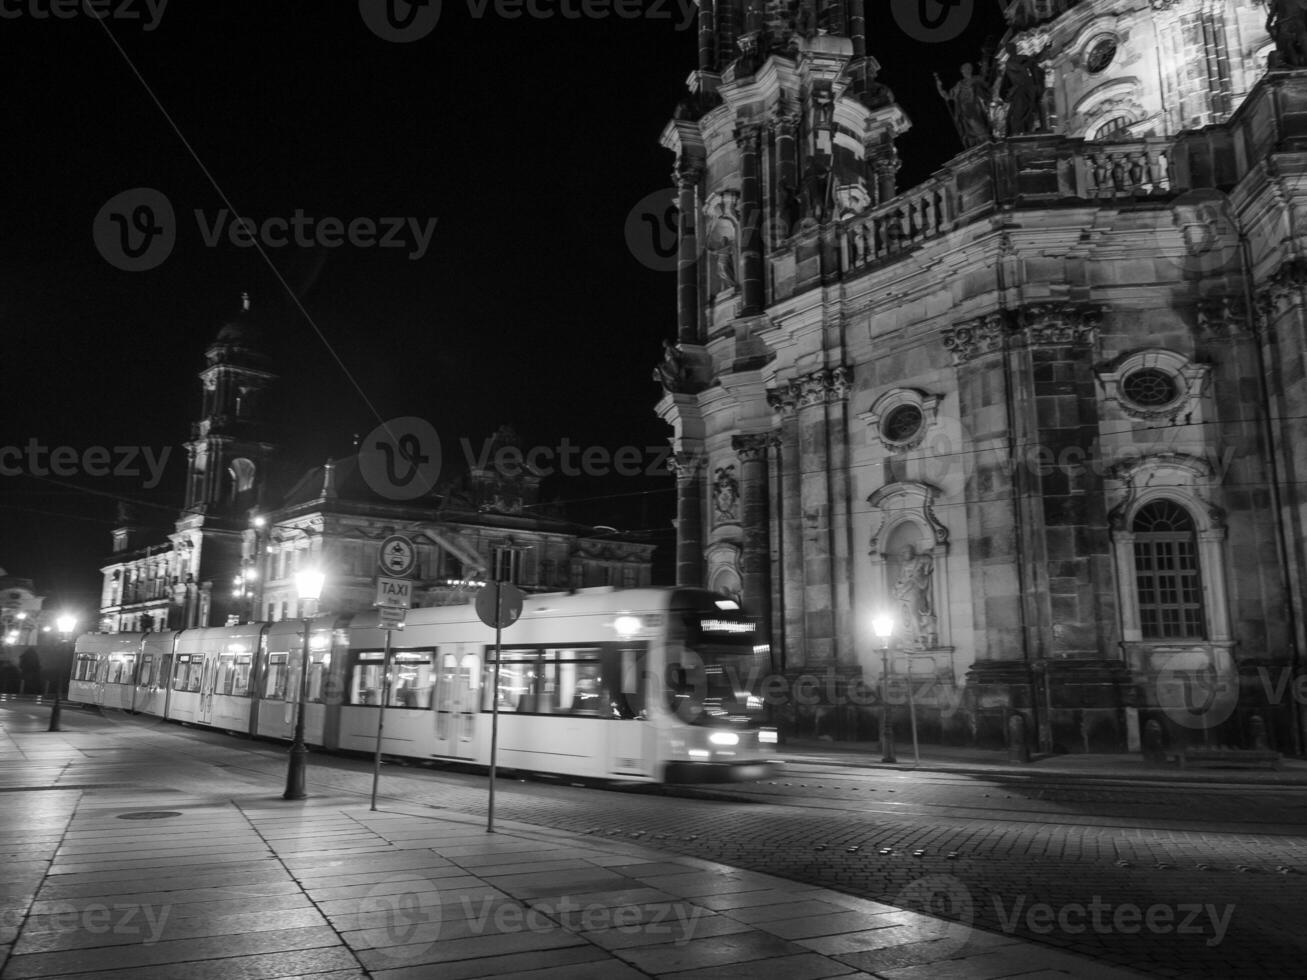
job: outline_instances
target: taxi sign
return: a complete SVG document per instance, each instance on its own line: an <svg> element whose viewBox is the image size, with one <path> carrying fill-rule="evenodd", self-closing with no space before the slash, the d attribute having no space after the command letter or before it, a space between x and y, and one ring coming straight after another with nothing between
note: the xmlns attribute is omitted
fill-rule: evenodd
<svg viewBox="0 0 1307 980"><path fill-rule="evenodd" d="M375 605L382 607L411 608L413 582L408 579L378 577L376 584L376 592Z"/></svg>
<svg viewBox="0 0 1307 980"><path fill-rule="evenodd" d="M415 546L411 540L401 535L391 535L382 542L379 552L379 566L385 575L400 578L409 576L417 566L417 552Z"/></svg>

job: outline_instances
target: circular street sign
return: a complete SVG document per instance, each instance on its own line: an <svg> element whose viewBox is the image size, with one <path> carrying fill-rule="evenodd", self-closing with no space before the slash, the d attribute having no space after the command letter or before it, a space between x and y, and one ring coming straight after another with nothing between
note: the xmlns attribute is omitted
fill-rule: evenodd
<svg viewBox="0 0 1307 980"><path fill-rule="evenodd" d="M478 615L482 622L491 627L505 628L514 624L520 616L523 608L524 598L523 593L511 583L489 582L479 590L475 603Z"/></svg>
<svg viewBox="0 0 1307 980"><path fill-rule="evenodd" d="M417 566L417 551L412 541L400 535L392 535L383 540L379 553L379 567L388 575L396 577L407 577Z"/></svg>

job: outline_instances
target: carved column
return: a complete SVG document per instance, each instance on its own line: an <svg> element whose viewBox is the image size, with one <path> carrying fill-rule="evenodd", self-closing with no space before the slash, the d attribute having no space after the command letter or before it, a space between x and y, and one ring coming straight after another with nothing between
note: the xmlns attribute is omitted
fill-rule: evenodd
<svg viewBox="0 0 1307 980"><path fill-rule="evenodd" d="M797 384L790 382L768 391L767 400L779 417L779 431L776 436L775 469L776 492L773 497L780 512L778 517L780 553L777 557L780 627L773 635L781 637L787 671L802 668L808 663L808 646L805 628L805 576L804 530L797 402Z"/></svg>
<svg viewBox="0 0 1307 980"><path fill-rule="evenodd" d="M698 0L698 14L699 22L698 43L699 65L700 70L706 72L715 72L718 63L715 39L715 0Z"/></svg>
<svg viewBox="0 0 1307 980"><path fill-rule="evenodd" d="M681 343L698 344L699 340L699 318L700 308L698 282L699 277L697 223L697 187L703 172L702 164L698 161L682 157L674 174L678 192L678 247L677 270L678 338Z"/></svg>
<svg viewBox="0 0 1307 980"><path fill-rule="evenodd" d="M770 608L771 590L766 452L769 439L768 434L735 435L731 444L741 462L742 496L741 519L743 542L741 561L742 592L745 609L751 615L757 616L763 630L769 631L771 618Z"/></svg>
<svg viewBox="0 0 1307 980"><path fill-rule="evenodd" d="M716 22L715 22L717 45L717 63L719 67L726 67L738 57L737 41L740 33L740 15L735 6L740 0L721 0L715 6Z"/></svg>
<svg viewBox="0 0 1307 980"><path fill-rule="evenodd" d="M780 432L774 430L767 434L767 471L769 506L768 511L768 566L770 621L770 635L773 669L784 671L788 665L788 650L784 626L785 604L783 556L785 552L785 524L783 517L793 506L784 496L781 450L782 440Z"/></svg>
<svg viewBox="0 0 1307 980"><path fill-rule="evenodd" d="M703 548L704 458L700 452L678 452L671 465L675 472L677 487L677 561L676 584L685 587L703 587Z"/></svg>
<svg viewBox="0 0 1307 980"><path fill-rule="evenodd" d="M783 115L771 120L772 142L774 157L774 183L771 192L774 240L768 242L769 247L777 247L783 239L795 234L799 220L799 175L797 157L797 117L793 115Z"/></svg>
<svg viewBox="0 0 1307 980"><path fill-rule="evenodd" d="M866 54L866 26L864 8L864 0L848 0L848 33L853 46L853 54L854 60L864 58Z"/></svg>
<svg viewBox="0 0 1307 980"><path fill-rule="evenodd" d="M764 304L762 237L763 198L760 168L760 158L762 127L757 125L739 127L735 134L740 151L741 195L740 219L741 291L741 313L746 316L760 314Z"/></svg>

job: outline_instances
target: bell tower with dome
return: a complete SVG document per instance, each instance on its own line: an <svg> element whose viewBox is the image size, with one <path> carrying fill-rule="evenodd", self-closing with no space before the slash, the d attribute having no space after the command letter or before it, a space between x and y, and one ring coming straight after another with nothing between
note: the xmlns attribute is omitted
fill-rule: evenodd
<svg viewBox="0 0 1307 980"><path fill-rule="evenodd" d="M192 436L186 447L188 454L188 474L184 509L193 514L239 517L256 505L268 462L275 448L267 439L266 394L277 378L269 369L269 358L262 349L260 332L251 311L250 296L245 292L237 315L223 325L206 351L206 365L199 375L202 386L201 418L192 425Z"/></svg>

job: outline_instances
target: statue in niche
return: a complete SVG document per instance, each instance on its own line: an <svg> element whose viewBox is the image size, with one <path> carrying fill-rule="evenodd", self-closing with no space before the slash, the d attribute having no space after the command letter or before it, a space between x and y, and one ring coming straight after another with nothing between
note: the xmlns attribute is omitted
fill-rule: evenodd
<svg viewBox="0 0 1307 980"><path fill-rule="evenodd" d="M1266 28L1275 41L1280 67L1307 67L1307 0L1270 0Z"/></svg>
<svg viewBox="0 0 1307 980"><path fill-rule="evenodd" d="M734 241L730 238L723 235L720 244L714 248L710 246L709 251L715 256L719 292L739 287L736 270L736 255Z"/></svg>
<svg viewBox="0 0 1307 980"><path fill-rule="evenodd" d="M870 57L864 68L864 76L862 89L858 96L863 105L871 109L878 109L894 104L895 100L894 94L890 88L876 80L880 69L880 64Z"/></svg>
<svg viewBox="0 0 1307 980"><path fill-rule="evenodd" d="M904 547L900 555L901 563L899 575L892 588L892 596L900 602L901 619L905 635L920 649L938 646L937 620L934 612L932 595L934 564L933 556L926 553L917 554L916 547L910 544Z"/></svg>
<svg viewBox="0 0 1307 980"><path fill-rule="evenodd" d="M1010 137L1032 133L1043 129L1043 98L1045 87L1045 73L1034 57L1020 54L1015 42L1008 42L1005 48L1007 59L999 85L998 96L1008 105L1006 135Z"/></svg>
<svg viewBox="0 0 1307 980"><path fill-rule="evenodd" d="M829 213L829 202L831 194L829 168L819 161L813 161L805 172L801 189L802 213L803 217L812 219L820 224L827 220Z"/></svg>
<svg viewBox="0 0 1307 980"><path fill-rule="evenodd" d="M739 494L738 482L734 475L735 466L733 464L723 467L718 467L715 471L713 495L714 509L714 524L738 522L737 506Z"/></svg>
<svg viewBox="0 0 1307 980"><path fill-rule="evenodd" d="M690 367L684 354L672 341L664 339L663 343L664 349L663 359L656 366L653 373L653 379L661 384L665 390L671 393L683 393L690 374Z"/></svg>
<svg viewBox="0 0 1307 980"><path fill-rule="evenodd" d="M972 63L965 63L960 66L961 79L950 89L946 91L938 74L934 78L938 92L948 105L955 127L964 147L968 149L989 141L992 137L986 106L992 98L991 90L984 80L975 74Z"/></svg>

